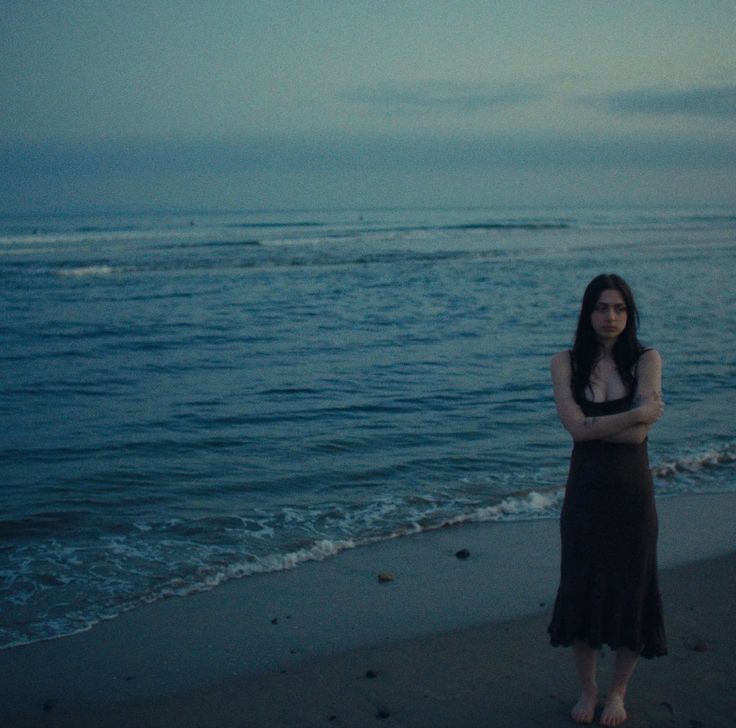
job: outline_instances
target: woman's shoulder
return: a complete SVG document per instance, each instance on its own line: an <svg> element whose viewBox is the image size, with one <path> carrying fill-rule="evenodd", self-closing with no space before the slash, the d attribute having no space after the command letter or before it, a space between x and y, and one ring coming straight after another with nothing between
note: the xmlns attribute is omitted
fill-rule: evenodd
<svg viewBox="0 0 736 728"><path fill-rule="evenodd" d="M661 356L657 350L651 347L643 347L639 355L638 364L661 364Z"/></svg>
<svg viewBox="0 0 736 728"><path fill-rule="evenodd" d="M571 350L564 350L553 355L550 361L550 367L553 371L558 370L569 370L571 367Z"/></svg>

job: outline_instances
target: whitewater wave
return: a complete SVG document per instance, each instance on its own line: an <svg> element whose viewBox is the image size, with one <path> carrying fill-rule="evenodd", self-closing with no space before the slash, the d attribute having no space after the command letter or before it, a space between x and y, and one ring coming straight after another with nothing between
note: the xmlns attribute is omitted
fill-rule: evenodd
<svg viewBox="0 0 736 728"><path fill-rule="evenodd" d="M736 462L736 443L729 443L720 447L685 455L676 459L663 462L652 468L652 473L655 478L671 479L681 474L692 474L703 470Z"/></svg>
<svg viewBox="0 0 736 728"><path fill-rule="evenodd" d="M564 486L538 486L497 498L495 502L436 494L392 496L348 509L331 502L303 508L292 506L265 513L184 522L176 519L163 523L135 523L133 537L105 538L107 559L111 559L109 580L92 587L100 598L89 600L84 607L64 614L37 614L33 624L0 629L0 649L61 637L88 630L98 623L143 605L174 597L183 597L213 589L227 581L296 568L301 564L326 560L349 550L425 532L474 523L497 523L558 518L564 497ZM667 481L736 463L736 442L657 463L651 470L655 478L666 481L664 487L658 489L663 496L670 490ZM153 588L141 590L131 583L119 593L121 574L135 574L141 562L167 564L170 576ZM29 560L15 564L14 576L36 581L36 566ZM302 536L290 547L273 541L288 525ZM73 548L64 547L61 556L67 564L81 555ZM27 596L35 599L49 588L49 584L38 582ZM67 582L61 570L53 583L54 591L65 590ZM17 593L15 606L24 610L23 598ZM45 566L53 556L46 548L43 555ZM223 538L222 544L212 540L216 534ZM238 540L245 532L248 542Z"/></svg>
<svg viewBox="0 0 736 728"><path fill-rule="evenodd" d="M55 271L56 275L70 277L101 276L111 275L114 271L114 268L108 265L88 265L90 266L85 266L69 268L62 268Z"/></svg>
<svg viewBox="0 0 736 728"><path fill-rule="evenodd" d="M0 649L66 636L88 630L98 623L143 605L173 597L182 597L213 589L229 580L292 569L306 562L322 561L348 550L402 537L468 523L535 519L555 516L563 496L562 488L533 490L508 496L494 505L472 506L457 514L457 504L452 507L424 499L405 510L394 499L384 499L357 513L344 512L339 516L334 504L318 509L282 509L281 520L300 523L305 529L328 515L339 523L341 535L325 538L316 529L311 540L304 539L302 545L280 552L274 550L255 556L250 548L241 548L239 557L226 544L203 546L207 542L202 529L221 534L247 526L249 535L268 543L274 534L273 524L267 519L254 521L233 517L225 525L220 518L216 523L203 518L192 524L176 520L154 526L137 523L131 538L119 537L104 539L109 575L104 577L102 568L98 568L94 589L98 599L89 600L85 607L60 614L50 602L47 614L37 614L32 623L0 629ZM13 575L7 574L10 582L19 577L36 584L24 596L18 591L10 608L23 610L28 599L36 601L53 586L55 592L80 586L63 575L63 564L83 558L84 550L60 546L58 575L53 584L41 583L34 559L25 558L15 564ZM134 576L142 561L164 563L170 558L185 559L180 563L169 563L169 570L172 575L157 587L132 596L137 590L133 583L125 585L120 581L124 574ZM46 566L55 558L48 545L41 557ZM398 507L404 516L390 525ZM161 550L162 535L171 550ZM80 602L69 597L68 603ZM152 534L154 541L145 541Z"/></svg>

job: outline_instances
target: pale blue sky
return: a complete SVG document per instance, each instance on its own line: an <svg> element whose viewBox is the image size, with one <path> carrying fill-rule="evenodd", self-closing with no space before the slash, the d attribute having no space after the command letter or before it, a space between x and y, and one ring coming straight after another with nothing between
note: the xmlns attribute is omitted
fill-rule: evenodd
<svg viewBox="0 0 736 728"><path fill-rule="evenodd" d="M736 2L720 2L542 2L321 2L59 1L4 1L0 26L0 211L101 206L265 207L391 205L684 204L735 203L736 112Z"/></svg>

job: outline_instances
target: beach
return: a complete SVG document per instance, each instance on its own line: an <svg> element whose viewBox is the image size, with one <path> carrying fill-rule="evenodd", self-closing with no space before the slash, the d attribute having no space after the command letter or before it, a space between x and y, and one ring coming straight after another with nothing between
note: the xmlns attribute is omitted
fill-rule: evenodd
<svg viewBox="0 0 736 728"><path fill-rule="evenodd" d="M212 591L158 602L101 623L85 633L0 651L1 726L425 726L564 725L577 693L569 650L549 647L545 630L556 587L559 550L556 520L547 519L530 522L471 524L383 542L290 570L230 582ZM629 697L630 726L727 726L736 718L736 626L731 609L736 600L736 545L730 520L736 499L732 493L659 499L661 573L669 656L639 663ZM602 690L613 659L605 649L601 659Z"/></svg>
<svg viewBox="0 0 736 728"><path fill-rule="evenodd" d="M661 14L645 3L381 3L276 2L180 3L161 1L130 3L4 2L0 38L0 373L0 728L67 727L458 728L570 725L570 709L587 718L597 692L583 668L580 648L562 648L576 635L663 656L642 661L631 685L629 726L736 726L736 528L736 295L736 146L735 3L669 3ZM601 654L601 710L620 719L625 660L608 647ZM558 364L570 359L572 400ZM585 695L578 703L575 654Z"/></svg>
<svg viewBox="0 0 736 728"><path fill-rule="evenodd" d="M666 413L652 435L649 452L656 497L736 491L732 412L736 406L731 362L736 359L736 339L722 336L736 318L736 303L727 284L736 249L731 216L719 209L462 209L320 210L32 215L0 219L0 269L7 323L0 360L8 384L0 391L2 514L0 525L0 650L71 635L153 602L188 596L246 578L257 579L246 603L259 601L266 575L369 546L379 559L378 544L452 525L553 519L559 515L570 454L570 440L556 417L549 376L549 358L570 342L583 284L605 267L625 274L639 296L642 339L663 357ZM687 315L676 329L660 311L664 304ZM511 616L477 612L477 619Z"/></svg>
<svg viewBox="0 0 736 728"><path fill-rule="evenodd" d="M642 314L641 339L663 355L666 413L652 434L649 454L660 518L659 552L670 656L641 666L632 687L632 724L723 725L732 719L727 691L734 693L726 605L733 603L734 506L736 502L733 366L736 339L725 336L736 315L729 279L736 248L731 210L705 208L558 209L198 210L10 216L0 220L0 265L8 323L0 359L9 382L0 394L4 423L0 463L0 723L4 725L373 726L563 725L576 695L569 650L549 648L546 633L559 575L559 518L571 446L555 412L549 377L549 357L570 343L583 285L604 268L622 273L635 289Z"/></svg>

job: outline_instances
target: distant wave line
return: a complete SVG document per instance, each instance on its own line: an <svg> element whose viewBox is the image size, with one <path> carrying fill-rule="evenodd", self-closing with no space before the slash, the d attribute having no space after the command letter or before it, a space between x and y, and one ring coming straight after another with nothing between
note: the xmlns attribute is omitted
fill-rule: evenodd
<svg viewBox="0 0 736 728"><path fill-rule="evenodd" d="M282 222L258 222L230 223L224 226L230 228L244 228L248 229L253 228L293 228L316 227L324 227L326 223L311 221L300 221L294 222L284 221Z"/></svg>
<svg viewBox="0 0 736 728"><path fill-rule="evenodd" d="M104 276L112 274L115 270L112 266L106 265L90 265L85 266L66 268L61 268L55 271L55 274L61 276L75 277L92 276Z"/></svg>

